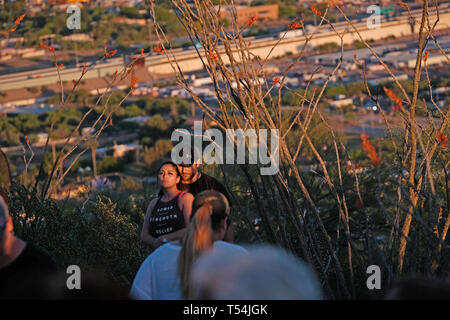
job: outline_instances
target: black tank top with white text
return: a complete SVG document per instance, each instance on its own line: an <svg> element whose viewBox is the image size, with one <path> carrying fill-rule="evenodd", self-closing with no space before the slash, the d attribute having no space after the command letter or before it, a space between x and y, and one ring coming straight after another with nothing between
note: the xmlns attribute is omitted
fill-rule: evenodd
<svg viewBox="0 0 450 320"><path fill-rule="evenodd" d="M178 198L185 192L179 192L173 199L167 202L161 201L161 196L158 200L150 216L149 223L149 232L151 236L156 237L162 236L179 230L185 227L185 221L184 216L182 212L178 206Z"/></svg>

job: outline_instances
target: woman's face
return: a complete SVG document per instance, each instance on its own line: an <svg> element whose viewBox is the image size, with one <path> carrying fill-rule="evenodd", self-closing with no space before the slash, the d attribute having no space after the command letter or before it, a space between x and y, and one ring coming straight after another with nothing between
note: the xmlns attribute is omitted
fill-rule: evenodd
<svg viewBox="0 0 450 320"><path fill-rule="evenodd" d="M179 183L181 178L178 175L176 170L174 166L170 164L166 164L161 167L161 168L159 172L158 179L159 183L162 187L166 189L171 187L176 186L177 183Z"/></svg>

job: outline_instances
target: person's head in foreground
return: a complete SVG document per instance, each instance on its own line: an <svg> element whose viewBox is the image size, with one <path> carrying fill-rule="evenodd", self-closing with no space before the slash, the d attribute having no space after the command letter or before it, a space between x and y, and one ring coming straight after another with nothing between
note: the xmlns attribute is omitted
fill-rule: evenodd
<svg viewBox="0 0 450 320"><path fill-rule="evenodd" d="M4 248L4 244L5 232L7 225L8 220L7 209L4 199L2 194L0 192L0 255L3 254Z"/></svg>
<svg viewBox="0 0 450 320"><path fill-rule="evenodd" d="M192 264L195 259L203 252L213 246L214 241L223 240L225 236L228 226L228 216L230 212L230 207L227 199L223 194L213 190L207 190L198 194L195 199L192 217L184 238L183 243L178 262L178 272L180 279L182 294L183 298L190 298L192 294L189 284L189 277Z"/></svg>
<svg viewBox="0 0 450 320"><path fill-rule="evenodd" d="M206 254L198 259L192 267L191 284L194 299L224 300L319 300L323 298L319 281L311 267L304 262L288 253L284 250L273 246L264 245L251 248L247 255L236 255L232 256L225 253L216 253Z"/></svg>
<svg viewBox="0 0 450 320"><path fill-rule="evenodd" d="M450 282L447 280L442 280L417 276L413 276L398 280L391 286L386 295L385 299L388 300L450 300Z"/></svg>
<svg viewBox="0 0 450 320"><path fill-rule="evenodd" d="M51 258L45 253L33 245L24 241L15 235L13 221L5 195L0 192L0 300L5 299L11 300L22 299L45 299L47 286L46 277L52 275L57 271L56 266Z"/></svg>

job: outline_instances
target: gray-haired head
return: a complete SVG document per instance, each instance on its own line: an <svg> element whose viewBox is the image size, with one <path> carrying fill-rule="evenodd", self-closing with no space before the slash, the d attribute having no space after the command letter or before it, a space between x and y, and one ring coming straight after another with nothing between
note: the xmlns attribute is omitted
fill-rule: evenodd
<svg viewBox="0 0 450 320"><path fill-rule="evenodd" d="M0 192L0 227L4 226L4 224L8 218L9 216L9 211L6 199L4 195Z"/></svg>
<svg viewBox="0 0 450 320"><path fill-rule="evenodd" d="M323 298L322 291L317 276L309 265L280 248L266 245L250 248L248 254L235 254L212 252L199 258L193 267L191 280L195 298L199 299L228 300L319 300Z"/></svg>

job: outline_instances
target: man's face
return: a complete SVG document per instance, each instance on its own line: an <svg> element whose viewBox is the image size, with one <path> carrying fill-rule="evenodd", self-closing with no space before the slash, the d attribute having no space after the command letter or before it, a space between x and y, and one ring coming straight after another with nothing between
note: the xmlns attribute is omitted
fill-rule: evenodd
<svg viewBox="0 0 450 320"><path fill-rule="evenodd" d="M192 180L192 178L196 176L198 171L198 164L189 165L183 164L182 165L178 165L178 168L180 172L181 176L183 182L188 182Z"/></svg>

